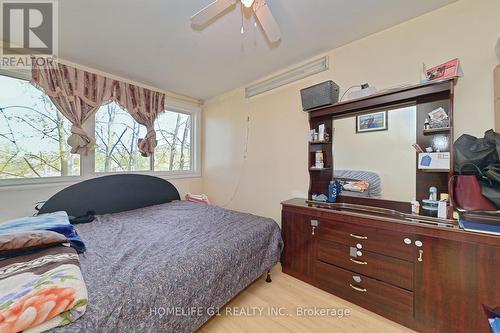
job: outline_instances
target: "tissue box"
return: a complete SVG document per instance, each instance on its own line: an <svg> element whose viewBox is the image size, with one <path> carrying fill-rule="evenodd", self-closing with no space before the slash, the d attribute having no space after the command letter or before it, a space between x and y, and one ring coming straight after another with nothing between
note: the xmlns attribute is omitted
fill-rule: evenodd
<svg viewBox="0 0 500 333"><path fill-rule="evenodd" d="M418 168L424 170L450 170L450 152L437 152L435 153L419 153L419 159Z"/></svg>

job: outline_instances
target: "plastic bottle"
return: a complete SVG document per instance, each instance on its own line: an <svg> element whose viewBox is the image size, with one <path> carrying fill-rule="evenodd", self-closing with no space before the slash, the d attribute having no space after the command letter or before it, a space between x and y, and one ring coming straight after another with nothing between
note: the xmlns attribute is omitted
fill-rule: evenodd
<svg viewBox="0 0 500 333"><path fill-rule="evenodd" d="M335 203L337 198L337 185L334 181L330 181L330 183L328 186L328 202L333 203Z"/></svg>

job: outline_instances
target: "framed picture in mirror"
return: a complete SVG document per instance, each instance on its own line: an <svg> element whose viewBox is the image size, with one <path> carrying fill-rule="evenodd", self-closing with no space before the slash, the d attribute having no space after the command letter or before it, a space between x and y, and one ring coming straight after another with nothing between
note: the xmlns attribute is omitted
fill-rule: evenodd
<svg viewBox="0 0 500 333"><path fill-rule="evenodd" d="M370 113L356 116L356 133L361 133L387 130L388 126L387 111L382 111L378 112Z"/></svg>

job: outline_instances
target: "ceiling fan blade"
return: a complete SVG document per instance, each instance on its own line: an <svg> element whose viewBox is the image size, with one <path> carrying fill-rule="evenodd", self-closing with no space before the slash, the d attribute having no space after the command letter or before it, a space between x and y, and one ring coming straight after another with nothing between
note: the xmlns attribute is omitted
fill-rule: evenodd
<svg viewBox="0 0 500 333"><path fill-rule="evenodd" d="M275 19L272 14L270 9L266 2L267 1L257 1L254 5L255 14L259 22L267 37L271 43L275 43L281 39L281 34L280 29Z"/></svg>
<svg viewBox="0 0 500 333"><path fill-rule="evenodd" d="M203 25L207 23L228 8L235 4L237 0L216 0L192 16L190 19L193 25Z"/></svg>

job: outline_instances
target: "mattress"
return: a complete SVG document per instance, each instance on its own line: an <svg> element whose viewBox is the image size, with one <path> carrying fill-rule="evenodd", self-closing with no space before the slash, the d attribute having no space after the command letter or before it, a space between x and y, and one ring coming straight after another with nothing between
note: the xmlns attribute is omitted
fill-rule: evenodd
<svg viewBox="0 0 500 333"><path fill-rule="evenodd" d="M82 271L88 290L89 301L86 314L71 325L51 330L58 333L67 332L192 332L196 330L230 300L279 261L283 245L279 225L271 219L212 206L180 201L120 213L98 216L93 223L77 225L77 230L87 247L87 252L80 257Z"/></svg>

